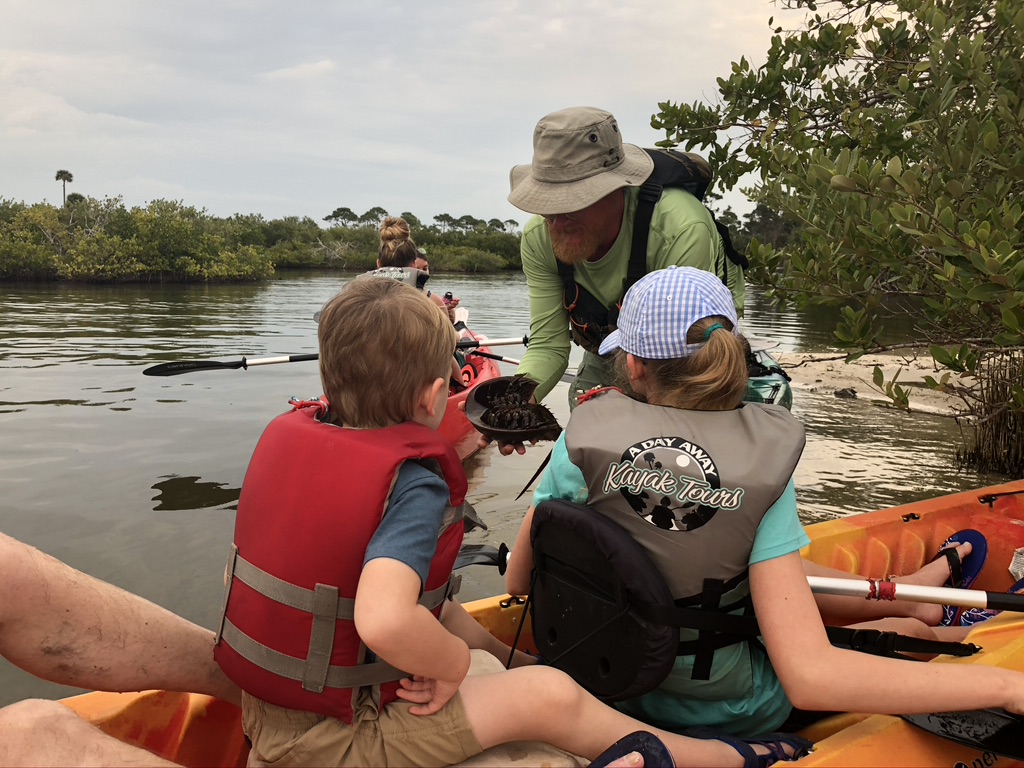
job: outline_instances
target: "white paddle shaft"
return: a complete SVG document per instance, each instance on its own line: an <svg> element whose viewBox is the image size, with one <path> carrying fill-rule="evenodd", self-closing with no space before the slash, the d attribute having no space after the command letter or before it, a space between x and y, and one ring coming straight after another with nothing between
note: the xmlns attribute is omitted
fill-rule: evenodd
<svg viewBox="0 0 1024 768"><path fill-rule="evenodd" d="M893 582L890 587L885 585L884 590L892 589L894 599L918 602L976 608L988 608L988 595L985 591L924 586ZM872 599L882 599L880 585L890 583L864 579L854 579L808 576L807 579L812 591L816 593Z"/></svg>

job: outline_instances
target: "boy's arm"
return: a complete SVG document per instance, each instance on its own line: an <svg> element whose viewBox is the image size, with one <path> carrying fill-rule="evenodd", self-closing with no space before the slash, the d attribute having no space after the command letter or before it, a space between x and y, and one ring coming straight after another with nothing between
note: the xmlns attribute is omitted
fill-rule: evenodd
<svg viewBox="0 0 1024 768"><path fill-rule="evenodd" d="M450 683L453 694L470 668L470 655L468 646L464 641L448 632L429 610L418 604L421 582L416 572L404 563L390 558L375 558L364 566L357 590L355 602L355 628L362 640L377 656L395 667L412 675Z"/></svg>

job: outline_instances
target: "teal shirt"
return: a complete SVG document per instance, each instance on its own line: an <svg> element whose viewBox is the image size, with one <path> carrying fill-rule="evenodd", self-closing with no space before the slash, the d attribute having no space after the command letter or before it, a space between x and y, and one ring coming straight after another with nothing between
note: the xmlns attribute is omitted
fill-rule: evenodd
<svg viewBox="0 0 1024 768"><path fill-rule="evenodd" d="M695 681L690 678L693 656L678 657L674 668L659 688L647 694L618 704L618 708L630 715L655 726L678 732L694 726L705 726L748 737L777 729L787 718L792 708L766 654L748 644L738 644L721 649L715 653L715 681ZM748 563L752 565L796 552L810 542L798 518L794 483L791 477L782 495L765 514L757 530ZM562 432L553 449L549 465L534 494L534 507L552 498L586 505L588 497L588 487L582 472L570 461Z"/></svg>
<svg viewBox="0 0 1024 768"><path fill-rule="evenodd" d="M522 268L528 280L531 318L530 345L517 371L540 383L534 394L539 402L549 393L567 368L570 350L569 321L563 298L563 284L558 272L547 228L542 217L535 216L525 225L521 243ZM726 273L726 257L723 243L708 209L693 195L678 189L666 189L654 210L647 246L647 272L674 266L689 266L722 275ZM638 195L638 188L627 188L625 208L618 238L605 256L595 262L587 262L575 267L575 277L578 283L608 307L612 307L622 299L628 264ZM738 313L742 315L745 293L745 285L740 267L729 263L728 281Z"/></svg>

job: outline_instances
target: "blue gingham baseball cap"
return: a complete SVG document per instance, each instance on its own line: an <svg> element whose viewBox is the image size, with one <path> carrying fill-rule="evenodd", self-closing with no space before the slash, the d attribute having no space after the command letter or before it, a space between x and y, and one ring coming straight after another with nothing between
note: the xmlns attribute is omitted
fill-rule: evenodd
<svg viewBox="0 0 1024 768"><path fill-rule="evenodd" d="M659 360L681 358L691 355L703 347L704 342L690 344L686 342L687 333L694 323L707 317L721 316L730 320L735 334L738 322L731 292L715 274L694 268L674 266L647 274L633 285L626 293L615 330L605 338L598 350L602 356L619 349L644 359Z"/></svg>

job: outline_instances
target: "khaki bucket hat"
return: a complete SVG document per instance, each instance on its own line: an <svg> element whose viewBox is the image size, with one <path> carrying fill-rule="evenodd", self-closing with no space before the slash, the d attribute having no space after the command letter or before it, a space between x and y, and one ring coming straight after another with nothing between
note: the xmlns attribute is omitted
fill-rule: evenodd
<svg viewBox="0 0 1024 768"><path fill-rule="evenodd" d="M640 186L653 171L653 161L643 149L623 142L614 116L606 111L590 107L573 107L549 114L538 122L534 132L534 151L532 164L513 166L510 175L511 192L507 198L510 203L525 212L543 215L570 213L587 207L617 189L627 186Z"/></svg>

